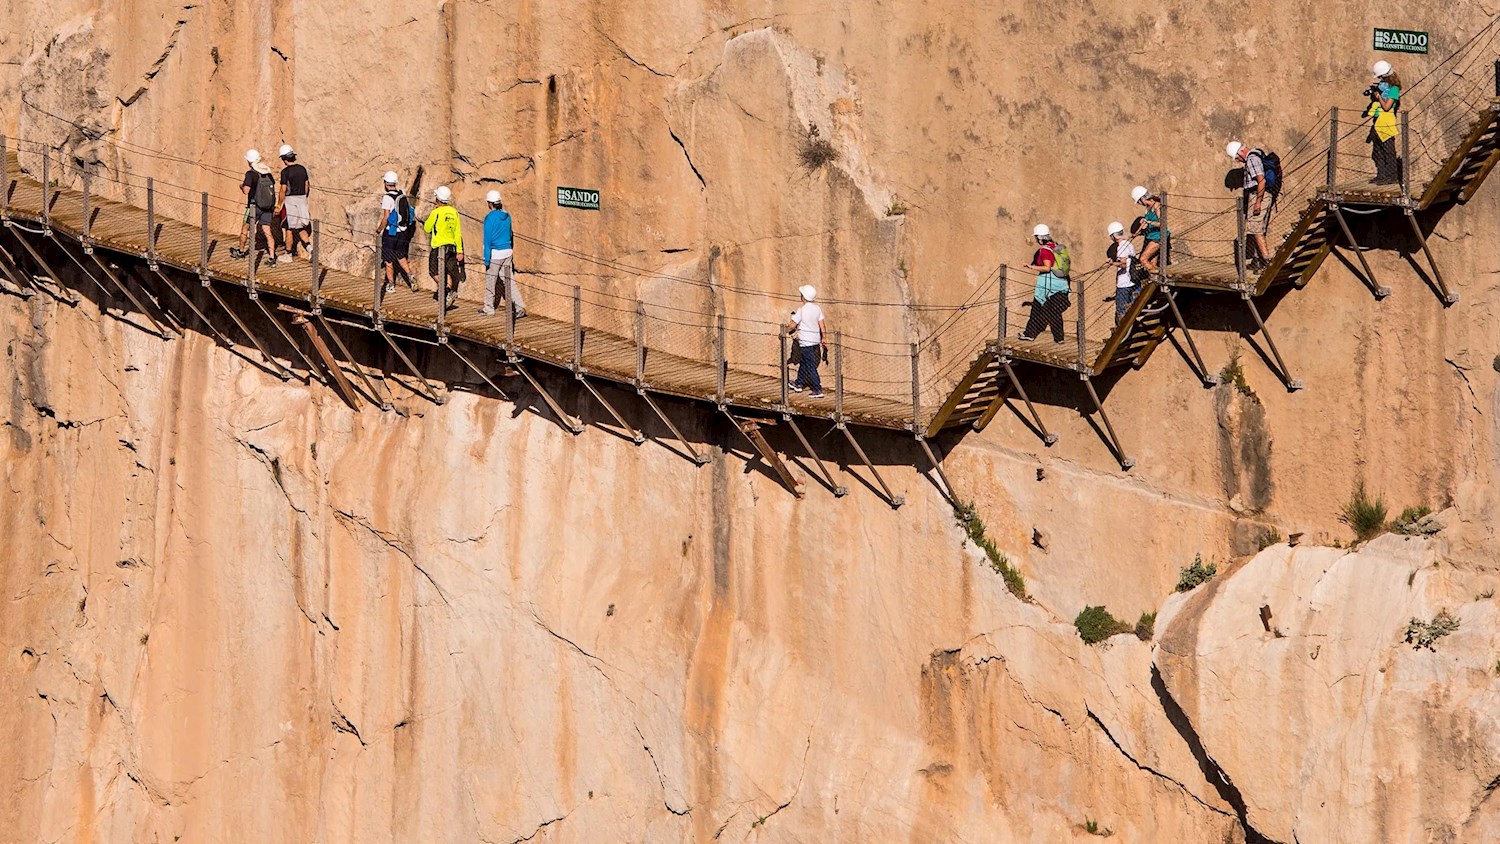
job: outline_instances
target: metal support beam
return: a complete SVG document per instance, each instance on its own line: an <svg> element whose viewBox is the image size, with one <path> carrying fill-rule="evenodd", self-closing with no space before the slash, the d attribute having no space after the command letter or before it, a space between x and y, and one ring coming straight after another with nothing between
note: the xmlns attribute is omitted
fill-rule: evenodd
<svg viewBox="0 0 1500 844"><path fill-rule="evenodd" d="M1002 357L999 362L1009 384L1014 387L1025 405L1035 426L1041 434L1044 445L1049 447L1058 441L1058 436L1048 430L1014 371L1011 360L1007 357ZM994 419L1004 402L1005 397L1003 389L974 423L974 429L982 431Z"/></svg>
<svg viewBox="0 0 1500 844"><path fill-rule="evenodd" d="M1135 465L1135 460L1126 455L1123 446L1115 432L1089 376L1083 374L1082 379L1091 398L1098 414L1103 422L1109 440L1108 444L1113 451L1122 469L1129 470Z"/></svg>
<svg viewBox="0 0 1500 844"><path fill-rule="evenodd" d="M1419 242L1433 275L1434 282L1446 306L1456 303L1459 299L1459 294L1455 291L1451 291L1447 285L1436 262L1427 240L1412 209L1408 208L1404 213L1410 225Z"/></svg>
<svg viewBox="0 0 1500 844"><path fill-rule="evenodd" d="M689 453L694 463L700 466L705 465L709 462L709 458L698 451L682 434L677 427L661 409L644 388L638 388L637 392L645 402Z"/></svg>
<svg viewBox="0 0 1500 844"><path fill-rule="evenodd" d="M207 316L197 305L194 301L175 285L167 276L158 269L153 271L171 292L177 295L201 321L220 346L227 348L231 348L233 344L229 339Z"/></svg>
<svg viewBox="0 0 1500 844"><path fill-rule="evenodd" d="M906 502L904 497L893 494L891 490L864 451L848 426L840 422L835 427L841 431L865 467L871 472L884 494L884 499L894 509L900 508Z"/></svg>
<svg viewBox="0 0 1500 844"><path fill-rule="evenodd" d="M210 284L205 288L216 303L225 311L240 330L258 350L266 362L270 363L275 369L278 375L284 381L294 378L295 374L278 359L272 356L234 309L230 308L216 289ZM159 268L151 268L153 272L164 279L166 278Z"/></svg>
<svg viewBox="0 0 1500 844"><path fill-rule="evenodd" d="M428 382L411 360L395 341L393 337L378 323L375 329L379 335L383 337L410 374L421 384L422 390L416 391L438 405L444 404L444 399L440 397L436 388Z"/></svg>
<svg viewBox="0 0 1500 844"><path fill-rule="evenodd" d="M179 336L175 331L162 325L150 308L102 261L97 254L90 250L85 253L102 270L105 277L143 314L153 327L156 334L166 340L171 340ZM84 275L100 289L108 292L104 286L63 239L54 236L53 241L57 246L78 268Z"/></svg>
<svg viewBox="0 0 1500 844"><path fill-rule="evenodd" d="M36 294L36 284L26 279L24 272L14 263L12 258L0 247L0 273L9 278L16 290L5 289L4 291L18 296L24 300L29 299Z"/></svg>
<svg viewBox="0 0 1500 844"><path fill-rule="evenodd" d="M789 413L784 413L782 418L793 432L805 451L812 459L822 480L835 497L842 497L848 494L848 488L836 483L831 473L827 468L796 421L795 417Z"/></svg>
<svg viewBox="0 0 1500 844"><path fill-rule="evenodd" d="M30 243L27 238L27 231L18 226L12 226L11 230L14 234L17 241L42 269L61 293L52 291L49 286L37 285L46 292L72 307L76 307L81 300L68 291L62 280L61 276L43 256ZM42 236L51 237L51 231L49 226Z"/></svg>
<svg viewBox="0 0 1500 844"><path fill-rule="evenodd" d="M622 415L588 379L584 373L580 372L575 377L586 389L607 411L615 421L619 425L628 432L633 442L638 445L644 443L646 439L645 435L640 432L627 422Z"/></svg>
<svg viewBox="0 0 1500 844"><path fill-rule="evenodd" d="M1279 370L1276 374L1283 382L1289 392L1293 392L1304 387L1302 380L1292 378L1289 371L1264 323L1263 319L1251 296L1243 292L1242 296L1256 323L1260 334L1264 339Z"/></svg>
<svg viewBox="0 0 1500 844"><path fill-rule="evenodd" d="M484 373L482 369L467 356L458 350L454 343L445 343L444 345L464 364L479 377L503 399L509 399L508 395L490 378Z"/></svg>
<svg viewBox="0 0 1500 844"><path fill-rule="evenodd" d="M1216 386L1219 382L1216 374L1210 373L1187 326L1177 303L1174 290L1169 287L1161 288L1168 301L1169 308L1177 325L1183 336L1190 355L1190 363L1195 370L1195 374L1206 387Z"/></svg>
<svg viewBox="0 0 1500 844"><path fill-rule="evenodd" d="M318 313L319 320L341 353L359 377L367 390L370 398L383 411L390 411L393 406L393 396L387 391L377 390L372 379L356 361L339 334L328 320Z"/></svg>
<svg viewBox="0 0 1500 844"><path fill-rule="evenodd" d="M929 460L940 480L942 485L941 491L944 496L953 507L962 509L963 505L954 488L943 469L940 461L924 437L918 436L917 441Z"/></svg>
<svg viewBox="0 0 1500 844"><path fill-rule="evenodd" d="M575 435L583 433L584 426L564 412L559 404L531 373L526 368L519 357L511 356L509 362L525 379L540 396L554 416L569 430Z"/></svg>
<svg viewBox="0 0 1500 844"><path fill-rule="evenodd" d="M1345 238L1357 256L1364 273L1362 280L1371 291L1377 300L1381 300L1390 295L1391 290L1388 286L1379 285L1372 268L1366 258L1363 250L1357 242L1338 201L1330 201L1329 206Z"/></svg>
<svg viewBox="0 0 1500 844"><path fill-rule="evenodd" d="M312 360L292 337L286 328L262 300L256 297L253 301L266 318L305 364L310 375L305 381L310 384L313 378L317 378L320 382L327 383Z"/></svg>
<svg viewBox="0 0 1500 844"><path fill-rule="evenodd" d="M803 484L792 475L789 468L764 437L760 430L761 424L767 424L757 420L743 419L736 417L726 409L721 408L721 412L733 423L736 428L754 448L764 463L771 467L783 484L798 499L805 497L805 492L802 488Z"/></svg>

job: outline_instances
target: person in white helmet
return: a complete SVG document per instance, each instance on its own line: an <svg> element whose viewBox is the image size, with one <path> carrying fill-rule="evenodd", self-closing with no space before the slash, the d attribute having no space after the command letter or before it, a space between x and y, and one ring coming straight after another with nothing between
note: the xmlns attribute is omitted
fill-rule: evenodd
<svg viewBox="0 0 1500 844"><path fill-rule="evenodd" d="M798 371L795 380L791 385L791 390L800 393L805 389L810 390L810 397L814 399L825 398L817 368L824 356L823 343L826 335L825 316L820 306L815 304L816 290L812 285L804 285L798 289L803 304L792 312L790 321L786 328L786 332L794 334L797 350Z"/></svg>
<svg viewBox="0 0 1500 844"><path fill-rule="evenodd" d="M1237 140L1228 142L1225 149L1227 155L1244 166L1244 192L1242 200L1245 206L1245 232L1255 247L1254 254L1248 254L1250 269L1258 271L1269 265L1270 254L1266 242L1271 214L1274 207L1276 194L1272 191L1267 172L1267 155L1264 151L1247 147L1243 142Z"/></svg>
<svg viewBox="0 0 1500 844"><path fill-rule="evenodd" d="M285 258L290 261L295 253L297 244L301 243L304 249L310 249L310 231L311 221L308 201L311 189L310 176L305 166L297 162L296 153L290 145L282 145L277 153L283 164L279 180L279 202L284 214L286 231L285 236Z"/></svg>
<svg viewBox="0 0 1500 844"><path fill-rule="evenodd" d="M435 298L441 307L451 308L464 278L464 257L460 216L452 204L452 192L448 186L440 186L433 192L437 205L429 214L423 225L424 231L429 235L429 274L436 284Z"/></svg>
<svg viewBox="0 0 1500 844"><path fill-rule="evenodd" d="M483 235L482 254L485 267L485 294L479 312L484 315L491 315L495 313L497 281L504 280L499 294L507 298L514 317L518 319L526 315L526 310L514 277L512 216L504 209L500 191L491 189L486 196L486 201L490 209L483 222Z"/></svg>
<svg viewBox="0 0 1500 844"><path fill-rule="evenodd" d="M1043 328L1049 329L1055 342L1060 343L1064 340L1064 313L1069 306L1069 268L1062 265L1071 262L1065 256L1067 250L1056 242L1046 224L1039 224L1034 228L1033 235L1038 247L1028 268L1038 273L1027 324L1019 336L1020 340L1029 342L1036 339Z"/></svg>
<svg viewBox="0 0 1500 844"><path fill-rule="evenodd" d="M278 262L276 247L278 240L274 232L276 221L277 191L275 178L257 150L251 149L245 153L245 160L249 166L241 185L242 193L248 198L238 248L230 248L230 256L236 259L245 258L251 245L252 234L258 227L265 237L271 265Z"/></svg>
<svg viewBox="0 0 1500 844"><path fill-rule="evenodd" d="M1132 191L1131 195L1136 204L1145 208L1144 214L1135 221L1132 227L1131 236L1143 236L1144 242L1139 259L1142 266L1150 273L1156 273L1158 269L1157 259L1162 256L1164 245L1169 243L1170 233L1161 228L1161 202L1160 197L1143 186L1136 186Z"/></svg>
<svg viewBox="0 0 1500 844"><path fill-rule="evenodd" d="M1122 320L1140 292L1140 288L1134 280L1135 260L1135 248L1122 222L1114 221L1107 226L1107 235L1111 238L1112 242L1107 253L1107 259L1116 269L1116 288L1114 294L1116 325Z"/></svg>
<svg viewBox="0 0 1500 844"><path fill-rule="evenodd" d="M410 289L415 290L416 285L409 266L409 248L416 228L415 211L407 195L397 186L398 176L394 171L387 171L383 179L383 192L380 199L381 210L377 228L381 233L381 259L386 281L382 292L389 293L395 291L395 280L398 273Z"/></svg>
<svg viewBox="0 0 1500 844"><path fill-rule="evenodd" d="M1371 101L1363 116L1372 120L1371 130L1367 138L1371 145L1371 157L1376 170L1373 185L1399 184L1402 164L1397 153L1397 137L1399 133L1399 123L1397 117L1401 93L1400 80L1389 63L1385 61L1379 61L1371 68L1375 81L1364 91Z"/></svg>

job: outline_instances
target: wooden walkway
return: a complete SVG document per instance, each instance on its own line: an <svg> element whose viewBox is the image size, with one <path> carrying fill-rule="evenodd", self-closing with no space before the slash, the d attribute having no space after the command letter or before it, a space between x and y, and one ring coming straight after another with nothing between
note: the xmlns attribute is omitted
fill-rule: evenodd
<svg viewBox="0 0 1500 844"><path fill-rule="evenodd" d="M384 323L459 338L513 356L571 369L581 374L648 392L704 401L740 410L816 418L869 427L908 431L915 429L913 404L839 389L830 366L822 368L827 398L817 399L785 389L781 378L724 366L722 390L718 363L643 347L635 339L534 313L515 321L513 337L503 304L496 315L481 315L478 300L463 298L445 313L440 327L434 293L401 286L383 297L378 318ZM150 213L147 209L65 187L54 187L45 199L42 182L22 172L14 151L6 156L7 181L4 212L9 221L47 229L55 237L159 264L194 277L203 277L369 322L376 313L374 274L359 275L301 260L276 264L230 258L229 251L239 235L207 230L201 225ZM471 273L465 287L482 289L483 281ZM148 242L152 219L156 225L154 249Z"/></svg>

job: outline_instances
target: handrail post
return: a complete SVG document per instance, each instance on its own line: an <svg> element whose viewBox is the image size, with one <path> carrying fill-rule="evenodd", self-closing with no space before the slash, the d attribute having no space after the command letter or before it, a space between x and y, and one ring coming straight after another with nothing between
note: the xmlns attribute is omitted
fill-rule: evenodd
<svg viewBox="0 0 1500 844"><path fill-rule="evenodd" d="M209 255L209 201L207 192L202 192L200 197L201 207L200 230L200 248L199 273L201 282L205 286L210 285L210 272L208 267Z"/></svg>
<svg viewBox="0 0 1500 844"><path fill-rule="evenodd" d="M1411 199L1410 194L1410 173L1411 163L1410 154L1409 113L1403 110L1400 114L1401 158L1398 165L1402 195L1403 205L1409 207Z"/></svg>
<svg viewBox="0 0 1500 844"><path fill-rule="evenodd" d="M43 193L43 202L41 212L43 226L50 235L51 180L50 175L50 148L43 147L42 173Z"/></svg>
<svg viewBox="0 0 1500 844"><path fill-rule="evenodd" d="M1327 165L1327 182L1326 191L1329 199L1334 200L1337 196L1337 162L1339 131L1339 111L1338 107L1332 107L1330 114L1330 130Z"/></svg>
<svg viewBox="0 0 1500 844"><path fill-rule="evenodd" d="M1495 83L1495 97L1500 99L1500 59L1496 59L1494 69Z"/></svg>
<svg viewBox="0 0 1500 844"><path fill-rule="evenodd" d="M913 414L911 430L916 434L919 439L923 439L921 420L921 410L919 368L919 355L918 344L910 343L911 367L912 399Z"/></svg>
<svg viewBox="0 0 1500 844"><path fill-rule="evenodd" d="M644 389L646 385L646 352L644 343L645 327L645 312L644 303L637 298L635 311L634 330L634 337L636 349L636 385L638 389Z"/></svg>
<svg viewBox="0 0 1500 844"><path fill-rule="evenodd" d="M1079 275L1077 283L1077 302L1076 317L1077 325L1076 330L1077 336L1078 364L1081 370L1087 368L1088 363L1085 359L1086 351L1086 294L1084 277Z"/></svg>
<svg viewBox="0 0 1500 844"><path fill-rule="evenodd" d="M1008 266L1002 263L999 273L999 296L997 322L997 350L1004 348L1007 334L1007 312Z"/></svg>
<svg viewBox="0 0 1500 844"><path fill-rule="evenodd" d="M787 409L789 402L789 346L788 342L789 336L784 329L778 329L780 398L780 405L782 409Z"/></svg>
<svg viewBox="0 0 1500 844"><path fill-rule="evenodd" d="M436 312L434 329L438 343L444 343L446 336L446 328L445 324L449 293L448 286L450 282L449 267L450 256L455 261L454 247L450 245L439 247L438 272L436 296Z"/></svg>
<svg viewBox="0 0 1500 844"><path fill-rule="evenodd" d="M156 223L154 178L147 177L147 257L149 265L154 269L157 265L156 256Z"/></svg>
<svg viewBox="0 0 1500 844"><path fill-rule="evenodd" d="M249 294L249 298L253 300L258 299L258 292L255 278L257 258L259 250L255 248L254 242L252 237L251 248L246 252L247 260L247 283Z"/></svg>
<svg viewBox="0 0 1500 844"><path fill-rule="evenodd" d="M82 244L85 254L92 254L91 221L91 183L89 171L85 168L82 172Z"/></svg>
<svg viewBox="0 0 1500 844"><path fill-rule="evenodd" d="M1170 250L1168 220L1169 194L1164 189L1160 194L1160 200L1161 210L1158 222L1159 232L1158 275L1160 284L1164 287L1168 285L1167 268Z"/></svg>
<svg viewBox="0 0 1500 844"><path fill-rule="evenodd" d="M835 381L835 421L841 425L846 421L843 411L844 401L844 382L843 367L844 359L842 337L842 333L840 329L834 333L834 353Z"/></svg>
<svg viewBox="0 0 1500 844"><path fill-rule="evenodd" d="M581 322L581 285L574 285L572 293L573 351L573 359L572 368L575 373L582 372L583 338L583 332Z"/></svg>
<svg viewBox="0 0 1500 844"><path fill-rule="evenodd" d="M311 223L311 243L309 253L309 260L311 276L309 300L314 314L321 313L322 299L320 295L321 279L320 262L320 223L314 219Z"/></svg>
<svg viewBox="0 0 1500 844"><path fill-rule="evenodd" d="M9 140L6 135L0 134L0 221L4 221L8 226L9 210L10 179L9 170Z"/></svg>
<svg viewBox="0 0 1500 844"><path fill-rule="evenodd" d="M1243 194L1236 204L1236 244L1235 248L1236 272L1238 283L1242 289L1247 285L1247 255L1248 245L1247 241L1246 206L1245 198Z"/></svg>
<svg viewBox="0 0 1500 844"><path fill-rule="evenodd" d="M378 330L383 324L383 298L385 294L385 267L382 263L383 232L378 226L374 234L375 240L375 267L371 317L374 325ZM398 265L394 262L391 266L391 277L394 287L395 269ZM410 283L415 286L414 278Z"/></svg>
<svg viewBox="0 0 1500 844"><path fill-rule="evenodd" d="M717 360L716 375L716 400L721 409L725 406L726 380L728 363L727 358L725 316L719 313L716 317L716 356Z"/></svg>

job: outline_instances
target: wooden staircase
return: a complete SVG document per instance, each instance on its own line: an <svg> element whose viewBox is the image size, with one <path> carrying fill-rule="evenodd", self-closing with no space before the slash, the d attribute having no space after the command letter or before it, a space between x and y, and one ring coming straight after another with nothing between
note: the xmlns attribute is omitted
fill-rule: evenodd
<svg viewBox="0 0 1500 844"><path fill-rule="evenodd" d="M1494 98L1489 108L1480 113L1463 140L1430 184L1421 199L1418 207L1424 209L1436 204L1451 202L1466 203L1471 199L1500 158L1500 98Z"/></svg>
<svg viewBox="0 0 1500 844"><path fill-rule="evenodd" d="M1308 201L1296 223L1278 249L1269 264L1254 281L1253 295L1263 295L1272 285L1291 284L1300 287L1305 286L1331 251L1334 234L1328 204L1320 197Z"/></svg>

